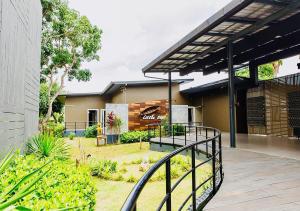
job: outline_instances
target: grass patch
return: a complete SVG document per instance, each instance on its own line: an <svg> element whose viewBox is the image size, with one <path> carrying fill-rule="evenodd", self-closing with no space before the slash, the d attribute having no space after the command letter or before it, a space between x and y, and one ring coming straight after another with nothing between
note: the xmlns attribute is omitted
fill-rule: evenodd
<svg viewBox="0 0 300 211"><path fill-rule="evenodd" d="M166 152L161 152L149 151L149 143L142 143L141 148L139 143L115 145L111 145L96 147L96 139L75 138L75 140L70 143L72 145L71 154L72 158L80 157L81 154L90 155L92 160L93 159L97 161L104 160L114 161L118 163L116 171L111 173L109 177L103 178L93 177L98 190L96 194L97 201L96 206L96 210L120 210L128 195L136 183L144 174L149 168L152 165L168 153ZM162 166L152 177L144 189L138 201L138 207L141 210L156 210L156 209L165 193L165 166ZM171 159L171 170L172 184L173 186L180 176L190 169L191 164L191 160L189 157L179 155ZM191 176L189 174L175 190L172 199L174 207L174 210L179 208L183 201L191 192ZM197 185L198 185L207 178L208 178L211 172L211 166L208 163L197 170L197 175L202 175L197 178ZM198 191L198 195L205 189L204 187Z"/></svg>

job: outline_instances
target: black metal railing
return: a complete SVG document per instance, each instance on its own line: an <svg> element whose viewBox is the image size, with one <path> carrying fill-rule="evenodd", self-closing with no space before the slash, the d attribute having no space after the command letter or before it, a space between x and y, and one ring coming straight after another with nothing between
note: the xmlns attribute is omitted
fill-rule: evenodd
<svg viewBox="0 0 300 211"><path fill-rule="evenodd" d="M65 122L64 125L65 131L73 131L75 133L78 131L85 130L89 127L97 124L99 122L91 121L89 122Z"/></svg>
<svg viewBox="0 0 300 211"><path fill-rule="evenodd" d="M183 125L183 133L181 129L175 133L175 129L179 124L172 124L172 135L163 137L163 125L155 125L149 125L148 128L149 142L152 144L167 145L171 145L174 147L174 151L167 155L152 166L142 177L135 186L121 209L124 211L132 211L137 210L138 199L144 188L156 171L165 165L165 196L161 198L161 202L157 206L157 210L161 210L164 206L167 211L171 211L173 209L172 194L181 182L191 174L191 181L192 188L190 193L183 201L179 209L180 210L189 205L188 210L202 210L216 193L221 185L223 180L222 155L221 132L217 129L208 127ZM171 159L177 155L189 152L191 157L191 168L176 181L172 187L171 181ZM204 177L198 172L197 174L196 170L206 164L211 164L211 174L198 185L195 183L198 176ZM199 189L205 187L207 188L199 194ZM197 164L196 163L197 158L201 162ZM191 129L191 133L187 132ZM156 133L158 136L154 137Z"/></svg>

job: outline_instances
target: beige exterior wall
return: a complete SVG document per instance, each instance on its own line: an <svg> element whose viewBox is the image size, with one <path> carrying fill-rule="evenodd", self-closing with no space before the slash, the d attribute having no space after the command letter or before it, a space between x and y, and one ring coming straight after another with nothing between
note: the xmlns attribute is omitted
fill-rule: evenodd
<svg viewBox="0 0 300 211"><path fill-rule="evenodd" d="M229 108L228 103L229 105L229 100L227 94L215 94L217 95L204 96L203 103L204 101L203 110L203 115L204 125L207 126L217 128L222 131L228 132L229 130L230 125L229 120Z"/></svg>
<svg viewBox="0 0 300 211"><path fill-rule="evenodd" d="M126 104L144 102L154 100L161 100L168 99L168 87L169 86L166 85L162 86L156 86L134 87L127 87L126 90L126 96L125 98L125 93L121 92L115 93L112 99L111 103L121 104L126 103ZM172 91L172 95L173 103L177 105L188 105L189 103L187 99L180 94L179 89L179 85L177 84L178 85L173 85Z"/></svg>
<svg viewBox="0 0 300 211"><path fill-rule="evenodd" d="M189 99L192 103L191 105L195 107L196 107L196 121L203 122L203 125L220 129L222 131L228 132L229 130L229 116L228 97L226 93L224 92L220 92L222 93L214 93L210 95L195 95L189 98Z"/></svg>
<svg viewBox="0 0 300 211"><path fill-rule="evenodd" d="M67 123L75 122L78 122L77 128L79 129L83 129L85 127L84 122L88 122L88 117L87 115L88 109L97 109L99 110L98 114L98 118L100 121L100 109L104 109L105 107L105 103L104 99L100 96L76 96L72 97L66 97L65 102L65 121L67 124L67 129L73 128L73 125Z"/></svg>

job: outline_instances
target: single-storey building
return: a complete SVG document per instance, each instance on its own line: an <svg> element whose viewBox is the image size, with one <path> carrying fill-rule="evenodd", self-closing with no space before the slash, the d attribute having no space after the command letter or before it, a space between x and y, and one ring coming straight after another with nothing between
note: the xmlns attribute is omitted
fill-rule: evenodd
<svg viewBox="0 0 300 211"><path fill-rule="evenodd" d="M168 111L168 81L164 80L150 80L146 81L124 81L112 82L105 88L103 92L95 93L83 93L77 94L75 93L63 94L59 97L65 102L65 125L66 131L75 131L80 134L85 128L94 124L97 122L101 122L103 127L105 127L105 119L108 113L112 111L123 119L122 131L133 130L145 130L147 124L155 122L160 122L162 118L166 118ZM190 107L191 104L188 99L180 92L179 85L191 81L190 79L182 79L178 80L172 80L172 96L173 122L181 123L186 122L202 122L199 108L195 107Z"/></svg>
<svg viewBox="0 0 300 211"><path fill-rule="evenodd" d="M123 119L123 131L132 130L145 130L147 124L157 122L166 117L168 113L168 82L163 80L151 80L149 81L135 81L111 82L102 93L68 94L61 95L65 102L65 121L66 131L74 131L79 132L96 122L101 122L105 127L105 118L108 112L113 111ZM236 102L236 125L238 133L269 135L290 137L299 136L300 120L300 112L297 111L300 106L300 74L295 74L265 81L260 81L257 86L249 86L249 79L245 78L236 78L235 82L237 89L235 94ZM172 85L172 121L175 123L203 123L203 125L218 128L225 132L229 131L228 79L218 81L183 90L179 88L180 84L188 82L190 80L173 80Z"/></svg>

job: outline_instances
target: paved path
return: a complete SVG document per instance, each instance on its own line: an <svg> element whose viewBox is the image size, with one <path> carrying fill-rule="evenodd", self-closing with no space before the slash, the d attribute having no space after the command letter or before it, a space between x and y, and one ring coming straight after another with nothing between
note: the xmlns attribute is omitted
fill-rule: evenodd
<svg viewBox="0 0 300 211"><path fill-rule="evenodd" d="M233 211L237 210L248 211L264 210L281 211L300 211L300 141L292 139L271 137L244 135L237 135L237 148L233 149L229 148L229 134L222 134L223 148L223 161L225 176L224 181L219 191L210 203L206 206L205 210L210 211ZM171 143L173 139L165 139L162 141ZM194 140L193 134L187 139ZM183 143L182 139L174 142Z"/></svg>
<svg viewBox="0 0 300 211"><path fill-rule="evenodd" d="M300 160L285 158L238 149L223 148L223 155L225 177L224 181L218 193L208 205L205 210L211 211L220 210L225 211L244 210L242 211L251 210L270 210L275 211L280 210L300 210Z"/></svg>

